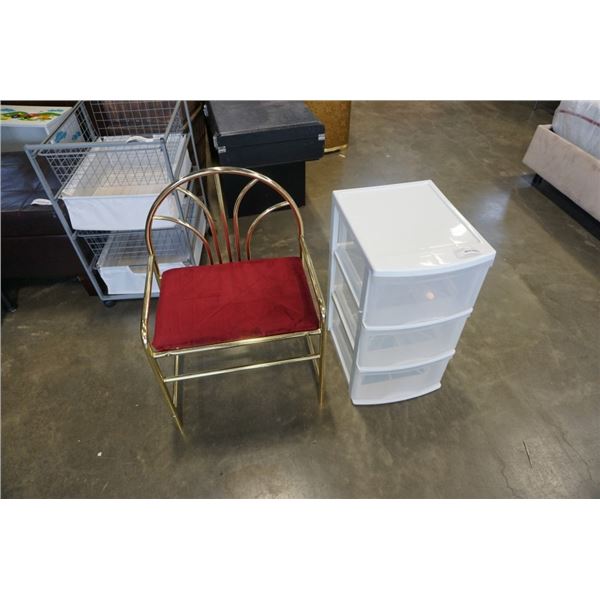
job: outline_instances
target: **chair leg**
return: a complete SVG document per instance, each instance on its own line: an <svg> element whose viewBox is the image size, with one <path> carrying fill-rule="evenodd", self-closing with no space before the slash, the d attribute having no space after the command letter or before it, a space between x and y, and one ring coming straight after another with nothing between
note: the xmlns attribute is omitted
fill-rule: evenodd
<svg viewBox="0 0 600 600"><path fill-rule="evenodd" d="M314 344L313 346L312 340L309 334L306 334L305 338L308 349L311 354L315 354ZM316 358L311 361L312 364L317 378L319 377L319 373L318 358Z"/></svg>
<svg viewBox="0 0 600 600"><path fill-rule="evenodd" d="M178 381L173 381L173 403L177 410L179 420L183 425L183 406L182 389L183 383ZM174 372L175 376L179 375L183 366L183 362L184 358L178 355L174 355Z"/></svg>
<svg viewBox="0 0 600 600"><path fill-rule="evenodd" d="M319 404L322 408L324 404L324 385L325 363L325 352L327 337L327 331L326 324L322 322L321 327L320 354L319 363Z"/></svg>
<svg viewBox="0 0 600 600"><path fill-rule="evenodd" d="M3 290L1 294L2 303L2 307L9 312L15 312L17 309L15 305L11 301L7 295L6 295Z"/></svg>
<svg viewBox="0 0 600 600"><path fill-rule="evenodd" d="M177 427L184 438L186 437L184 432L182 423L177 413L177 410L165 381L159 366L156 360L151 355L147 355L151 366L156 376L164 396L165 401L173 419L174 419Z"/></svg>

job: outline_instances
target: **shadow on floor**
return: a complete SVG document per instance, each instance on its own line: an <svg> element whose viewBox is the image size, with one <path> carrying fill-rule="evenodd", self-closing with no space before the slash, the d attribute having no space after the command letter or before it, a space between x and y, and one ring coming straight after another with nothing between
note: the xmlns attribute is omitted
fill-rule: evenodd
<svg viewBox="0 0 600 600"><path fill-rule="evenodd" d="M531 185L539 191L557 206L567 214L596 238L600 240L600 224L597 220L553 186L545 180L538 177L534 177Z"/></svg>
<svg viewBox="0 0 600 600"><path fill-rule="evenodd" d="M239 378L225 375L208 378L203 382L193 381L187 382L183 389L183 417L188 444L178 444L180 452L185 453L187 448L234 448L265 443L287 443L291 440L300 441L302 437L315 436L315 428L320 430L319 437L323 437L327 429L332 430L332 417L327 403L320 409L318 402L318 389L309 365L296 366L294 374L292 368L272 367L279 370L280 376L278 385L273 385L273 379L265 376L265 369L244 373L242 385ZM180 436L174 427L174 435Z"/></svg>

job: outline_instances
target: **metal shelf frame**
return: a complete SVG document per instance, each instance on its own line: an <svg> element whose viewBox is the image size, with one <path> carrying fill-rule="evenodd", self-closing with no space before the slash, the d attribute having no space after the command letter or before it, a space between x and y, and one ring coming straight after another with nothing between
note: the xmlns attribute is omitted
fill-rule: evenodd
<svg viewBox="0 0 600 600"><path fill-rule="evenodd" d="M144 294L108 294L96 267L98 257L107 241L117 236L127 237L132 231L87 231L73 229L64 203L61 197L66 188L74 182L78 168L90 152L109 153L116 158L115 168L109 173L92 173L91 177L97 175L130 185L142 182L156 184L157 180L148 181L152 175L143 156L159 156L164 163L164 187L188 173L181 173L187 146L192 146L192 172L200 168L189 108L186 101L153 102L121 101L116 102L80 101L73 108L58 130L67 133L60 138L55 130L41 144L27 144L24 149L59 220L100 300L111 305L113 301L141 299ZM174 136L184 136L184 149L177 164L174 164L173 142ZM191 208L182 194L177 194L177 204L181 215ZM144 144L134 145L141 150L137 154L127 142L137 136L145 136ZM194 255L195 235L190 241L190 254ZM139 248L127 249L123 252L136 252L139 260ZM201 195L206 197L202 188Z"/></svg>

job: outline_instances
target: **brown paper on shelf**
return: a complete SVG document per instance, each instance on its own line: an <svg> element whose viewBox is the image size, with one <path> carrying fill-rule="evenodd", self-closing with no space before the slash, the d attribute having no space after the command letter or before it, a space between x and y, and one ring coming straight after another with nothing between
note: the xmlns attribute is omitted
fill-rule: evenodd
<svg viewBox="0 0 600 600"><path fill-rule="evenodd" d="M347 147L349 139L349 132L351 105L351 101L305 101L306 105L323 124L325 128L325 152L330 152L343 149Z"/></svg>

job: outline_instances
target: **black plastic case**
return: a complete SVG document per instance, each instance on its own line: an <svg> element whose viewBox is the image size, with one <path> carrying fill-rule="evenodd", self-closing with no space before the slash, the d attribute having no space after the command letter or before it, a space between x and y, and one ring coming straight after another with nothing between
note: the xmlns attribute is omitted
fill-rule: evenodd
<svg viewBox="0 0 600 600"><path fill-rule="evenodd" d="M222 166L246 167L265 174L279 183L290 193L300 207L305 201L305 161L320 159L324 151L324 127L302 101L213 101L204 106L212 139L212 155L215 162ZM278 195L263 186L257 186L249 192L240 209L241 215L258 213L279 201ZM234 178L223 178L223 191L229 214L231 214L234 201L242 187L243 182Z"/></svg>
<svg viewBox="0 0 600 600"><path fill-rule="evenodd" d="M218 156L219 164L232 166L253 167L291 163L319 159L324 153L324 127L302 101L218 101L207 103L208 118L213 139L213 145Z"/></svg>

